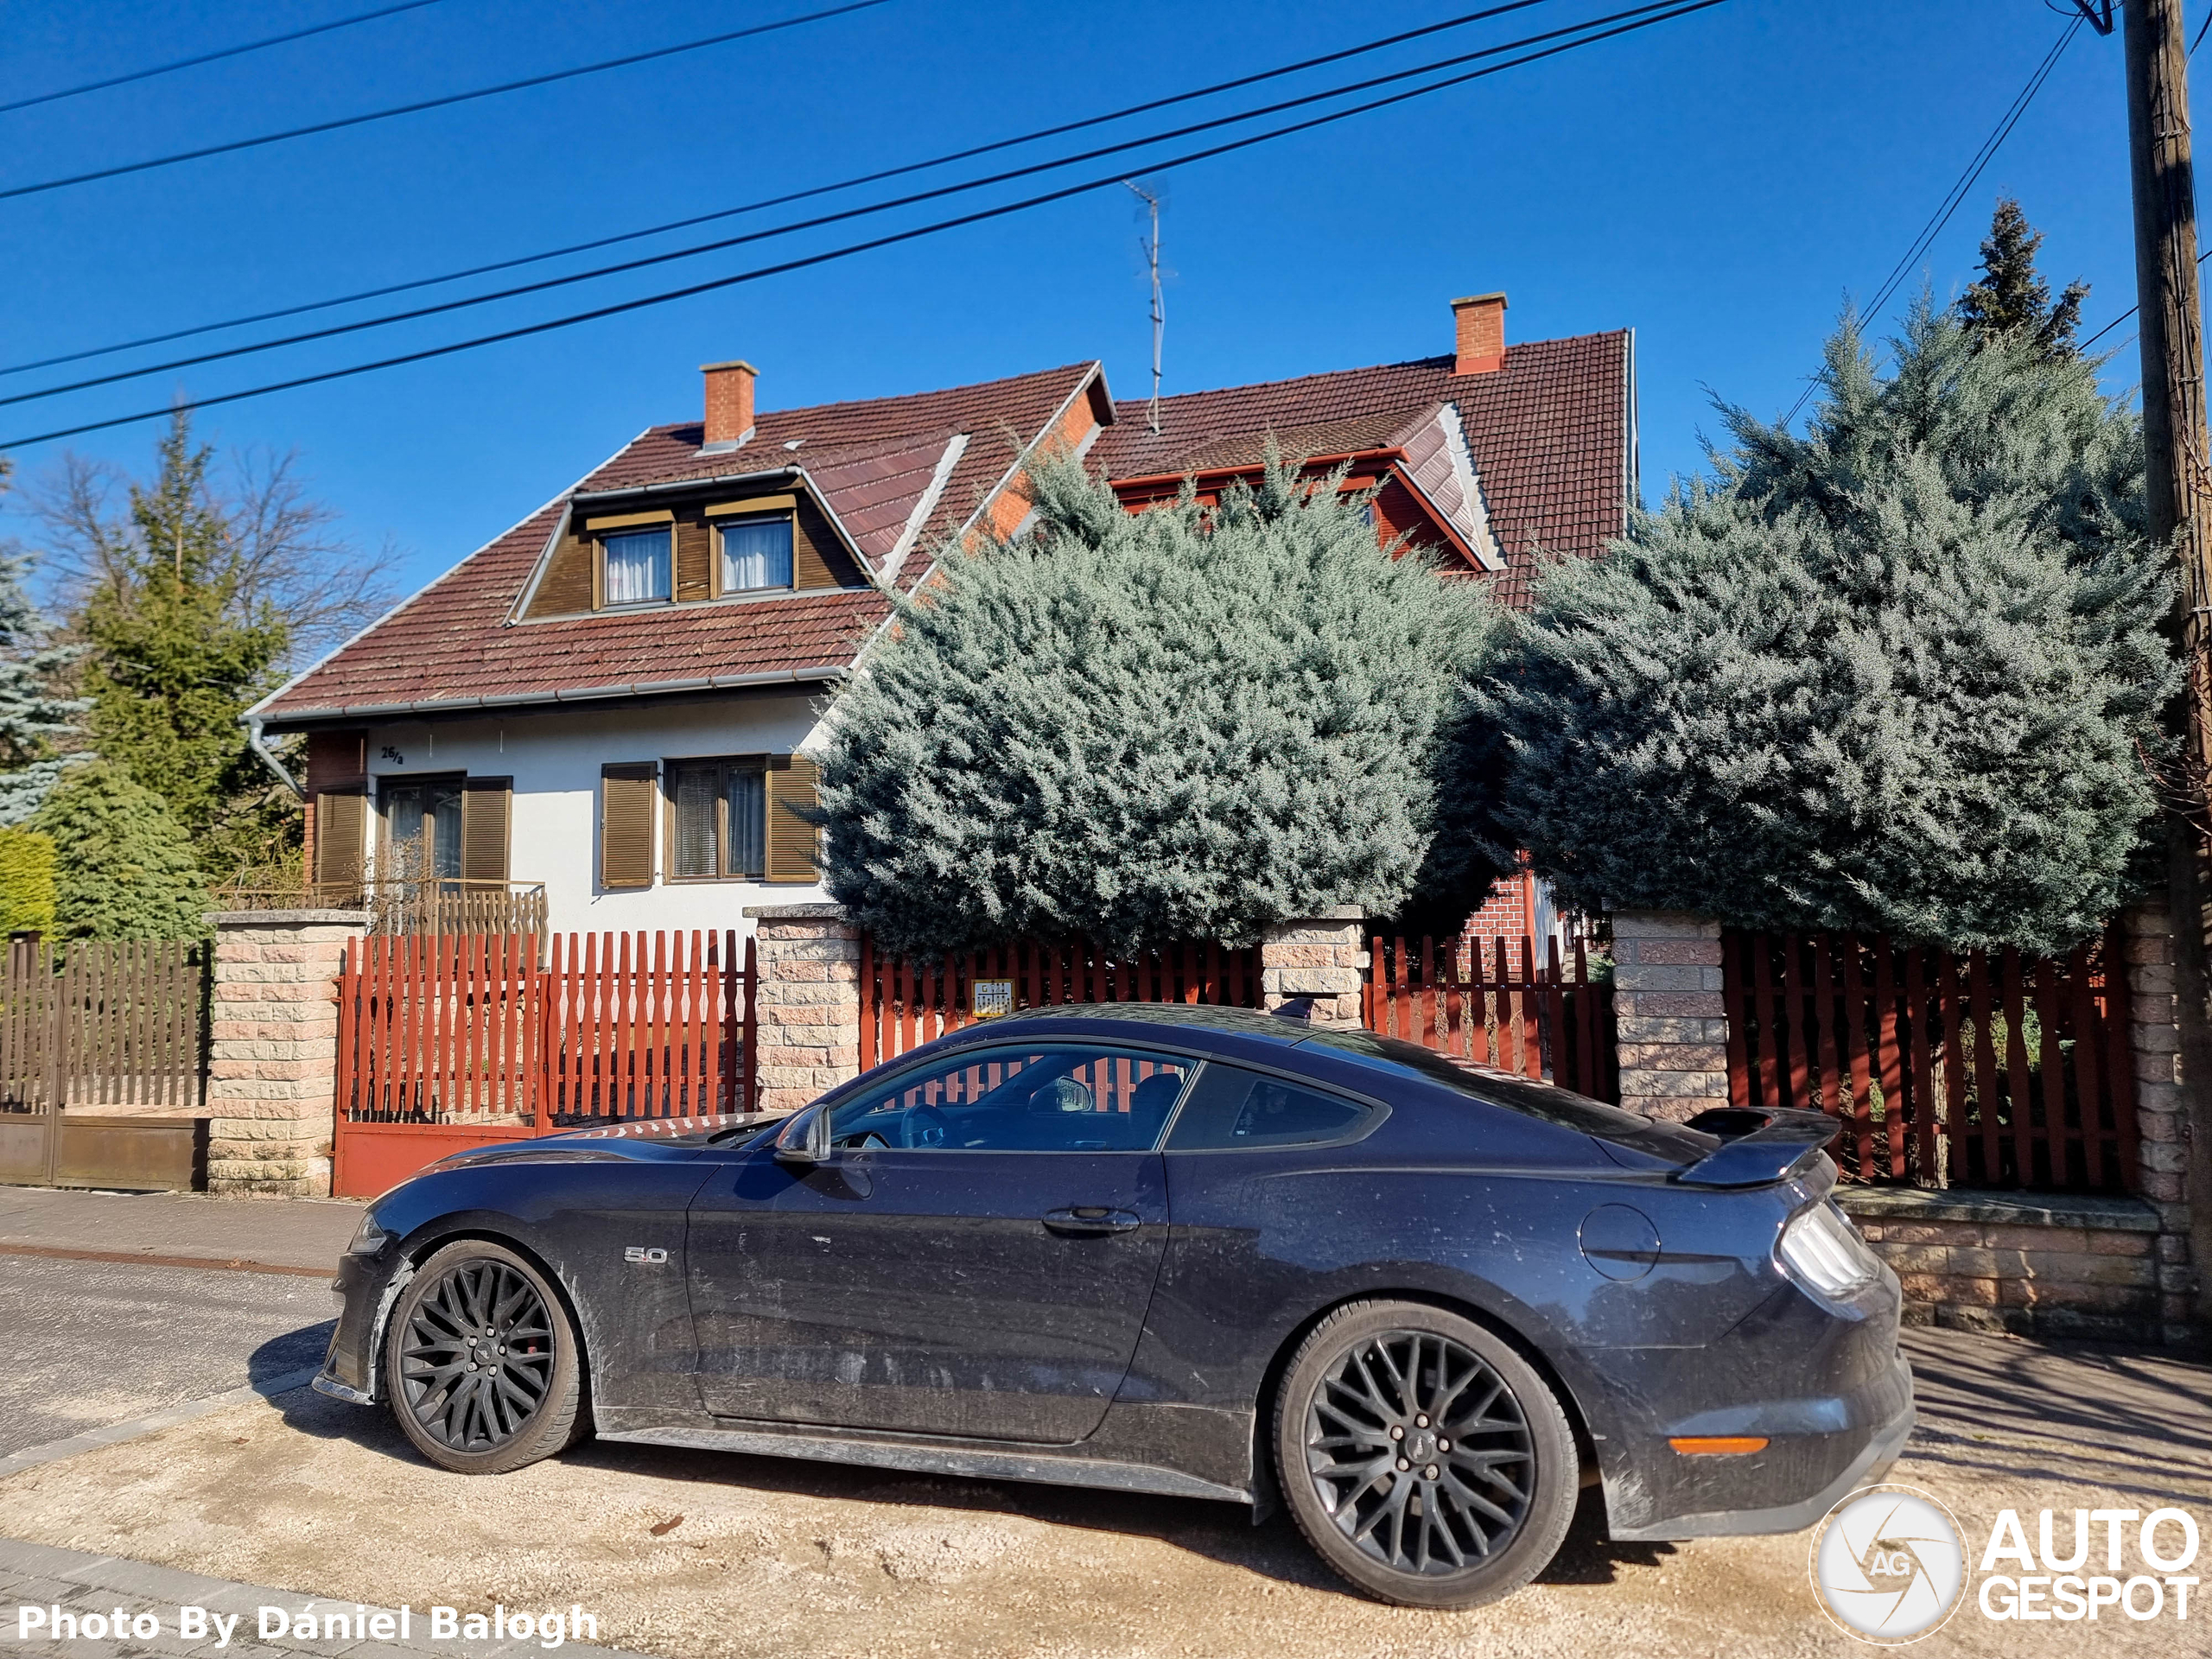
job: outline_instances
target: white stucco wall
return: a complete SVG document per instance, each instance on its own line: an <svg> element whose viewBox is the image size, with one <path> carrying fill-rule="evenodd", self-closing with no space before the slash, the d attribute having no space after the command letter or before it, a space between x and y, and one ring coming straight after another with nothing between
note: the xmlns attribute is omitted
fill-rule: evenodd
<svg viewBox="0 0 2212 1659"><path fill-rule="evenodd" d="M815 902L823 896L818 884L667 881L660 823L656 820L656 881L650 889L602 890L598 884L598 788L602 764L817 749L821 689L809 687L785 696L746 696L604 710L588 708L465 721L402 722L370 728L367 751L373 804L387 779L460 772L480 777L512 777L513 791L509 865L511 880L544 883L552 931L735 929L752 931L741 912L748 905Z"/></svg>

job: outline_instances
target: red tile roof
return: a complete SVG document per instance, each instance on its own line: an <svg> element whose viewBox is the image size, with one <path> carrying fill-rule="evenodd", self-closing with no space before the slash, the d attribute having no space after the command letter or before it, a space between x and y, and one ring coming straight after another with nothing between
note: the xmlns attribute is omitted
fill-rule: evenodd
<svg viewBox="0 0 2212 1659"><path fill-rule="evenodd" d="M1097 370L1088 363L948 391L760 413L753 437L738 449L702 454L700 422L651 428L550 505L486 546L263 704L269 722L406 711L419 705L510 705L573 697L793 677L817 678L848 665L861 641L889 614L889 602L874 589L798 593L787 598L513 622L517 602L562 518L569 497L805 466L870 557L891 550L955 433L969 439L942 490L925 537L950 535L994 493L1017 456L1014 433L1033 442ZM924 563L912 558L904 573L911 579Z"/></svg>
<svg viewBox="0 0 2212 1659"><path fill-rule="evenodd" d="M1448 400L1458 406L1496 537L1509 562L1498 597L1524 606L1535 550L1594 556L1622 529L1630 481L1630 335L1624 331L1510 345L1503 368L1487 374L1456 376L1452 355L1162 398L1160 435L1149 432L1146 399L1121 400L1116 425L1103 432L1088 459L1116 478L1146 477L1209 466L1247 464L1271 429L1288 456L1342 453L1358 446L1349 439L1395 430L1424 408Z"/></svg>
<svg viewBox="0 0 2212 1659"><path fill-rule="evenodd" d="M890 608L875 590L797 593L788 598L514 622L518 602L573 494L596 494L803 466L871 562L892 551L956 434L969 439L931 512L923 545L951 533L988 499L1017 456L1088 384L1097 365L1081 365L942 391L760 413L754 435L740 448L705 454L697 421L651 428L564 494L483 548L261 705L272 725L431 707L491 706L828 675L843 667ZM1499 372L1455 377L1449 356L1163 398L1161 435L1149 433L1144 402L1124 401L1087 458L1117 479L1251 462L1271 430L1289 454L1338 453L1387 443L1442 401L1458 406L1496 537L1508 561L1501 598L1524 604L1534 549L1592 556L1621 528L1630 478L1630 336L1618 333L1514 345ZM902 586L918 579L927 561L909 556L898 575Z"/></svg>

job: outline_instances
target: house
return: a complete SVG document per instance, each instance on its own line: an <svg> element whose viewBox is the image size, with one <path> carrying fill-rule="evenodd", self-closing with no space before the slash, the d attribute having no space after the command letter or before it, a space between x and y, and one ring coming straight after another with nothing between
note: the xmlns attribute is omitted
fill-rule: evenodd
<svg viewBox="0 0 2212 1659"><path fill-rule="evenodd" d="M1026 468L1046 449L1071 448L1108 475L1132 510L1173 494L1187 474L1208 494L1259 471L1268 441L1314 468L1345 466L1351 487L1376 486L1376 525L1525 604L1534 550L1592 555L1619 529L1637 488L1632 335L1626 331L1507 346L1503 294L1455 302L1456 349L1434 358L1163 398L1115 403L1096 361L945 391L779 410L757 409L757 372L742 361L703 369L703 417L646 429L586 477L248 711L253 735L305 734L310 868L316 881L341 888L372 873L462 883L471 891L543 886L549 926L560 931L739 928L745 906L821 898L811 808L825 702L942 548L1021 527ZM1487 909L1515 936L1540 922L1535 887L1503 887Z"/></svg>

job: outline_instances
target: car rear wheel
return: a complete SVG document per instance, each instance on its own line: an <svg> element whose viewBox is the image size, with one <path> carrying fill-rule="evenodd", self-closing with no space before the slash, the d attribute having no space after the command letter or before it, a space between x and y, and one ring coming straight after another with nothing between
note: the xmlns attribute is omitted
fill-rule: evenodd
<svg viewBox="0 0 2212 1659"><path fill-rule="evenodd" d="M1276 1471L1287 1503L1310 1543L1335 1572L1379 1600L1427 1608L1466 1608L1498 1599L1529 1581L1556 1555L1574 1511L1580 1479L1575 1446L1563 1408L1544 1379L1509 1344L1468 1318L1410 1301L1360 1301L1335 1311L1310 1334L1292 1359L1274 1403Z"/></svg>
<svg viewBox="0 0 2212 1659"><path fill-rule="evenodd" d="M503 1473L559 1452L577 1435L582 1391L576 1340L562 1300L534 1266L516 1252L486 1241L469 1240L446 1246L429 1257L403 1290L388 1322L385 1358L391 1408L409 1440L429 1460L447 1469L467 1473Z"/></svg>

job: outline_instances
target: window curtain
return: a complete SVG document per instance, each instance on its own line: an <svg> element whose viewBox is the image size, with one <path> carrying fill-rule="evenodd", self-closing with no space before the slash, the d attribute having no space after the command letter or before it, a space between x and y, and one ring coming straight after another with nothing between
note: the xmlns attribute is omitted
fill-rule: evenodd
<svg viewBox="0 0 2212 1659"><path fill-rule="evenodd" d="M604 540L605 558L604 602L611 606L666 600L669 596L669 531L664 528L607 536Z"/></svg>
<svg viewBox="0 0 2212 1659"><path fill-rule="evenodd" d="M792 578L792 524L788 518L731 522L721 526L722 570L721 585L724 592L791 587Z"/></svg>
<svg viewBox="0 0 2212 1659"><path fill-rule="evenodd" d="M728 874L759 876L764 873L766 855L766 801L765 778L760 771L746 768L733 768L728 778L728 820L731 842Z"/></svg>

